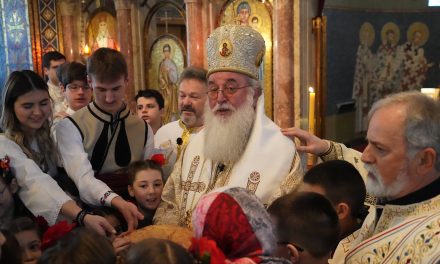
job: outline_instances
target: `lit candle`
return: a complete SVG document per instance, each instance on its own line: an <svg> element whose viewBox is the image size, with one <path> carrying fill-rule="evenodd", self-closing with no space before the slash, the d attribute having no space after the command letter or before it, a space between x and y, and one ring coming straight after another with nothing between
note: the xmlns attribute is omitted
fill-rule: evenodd
<svg viewBox="0 0 440 264"><path fill-rule="evenodd" d="M439 98L440 88L421 88L421 92L426 95L436 100Z"/></svg>
<svg viewBox="0 0 440 264"><path fill-rule="evenodd" d="M309 132L313 134L315 134L315 93L313 87L309 87L309 121L308 119L309 125Z"/></svg>
<svg viewBox="0 0 440 264"><path fill-rule="evenodd" d="M88 45L86 44L84 48L84 54L86 55L90 54L90 49Z"/></svg>

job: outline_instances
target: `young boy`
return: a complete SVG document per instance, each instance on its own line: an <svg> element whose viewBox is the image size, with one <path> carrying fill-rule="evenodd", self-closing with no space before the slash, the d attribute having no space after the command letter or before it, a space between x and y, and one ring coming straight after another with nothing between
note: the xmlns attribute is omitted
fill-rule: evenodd
<svg viewBox="0 0 440 264"><path fill-rule="evenodd" d="M366 188L363 180L357 169L353 165L346 161L342 160L332 160L317 165L311 168L305 175L303 179L304 183L300 190L307 192L315 192L324 195L332 204L338 216L341 228L341 232L339 238L343 239L358 229L361 225L364 218L363 214L364 210L364 203L366 195Z"/></svg>
<svg viewBox="0 0 440 264"><path fill-rule="evenodd" d="M157 131L162 125L162 121L164 113L164 99L162 95L159 91L152 89L148 89L144 90L139 90L138 94L135 97L137 108L137 115L150 125L152 129L155 135Z"/></svg>
<svg viewBox="0 0 440 264"><path fill-rule="evenodd" d="M53 102L53 112L56 113L65 110L64 101L64 96L61 91L59 85L59 80L56 73L58 67L66 62L65 56L57 51L52 51L44 54L42 58L42 62L44 74L46 78L49 89L49 94Z"/></svg>
<svg viewBox="0 0 440 264"><path fill-rule="evenodd" d="M309 263L321 264L328 263L331 253L338 243L339 225L337 216L329 201L323 196L317 193L307 192L298 192L283 196L274 201L268 210L275 221L276 233L278 240L278 247L274 256L288 258L293 264L300 263L302 264Z"/></svg>
<svg viewBox="0 0 440 264"><path fill-rule="evenodd" d="M164 179L163 172L160 165L151 160L146 160L144 161L138 161L131 164L128 168L128 174L129 180L128 191L131 197L135 198L139 210L144 215L144 219L139 223L138 228L141 228L152 224L153 217L159 204L161 201L161 197L164 185Z"/></svg>
<svg viewBox="0 0 440 264"><path fill-rule="evenodd" d="M91 102L92 98L92 90L87 82L87 74L86 67L84 64L76 62L61 64L57 70L57 74L59 81L59 85L62 92L65 97L66 101L66 110L61 112L55 113L55 120L58 120L73 114L78 110L87 105Z"/></svg>
<svg viewBox="0 0 440 264"><path fill-rule="evenodd" d="M127 222L129 231L135 229L139 220L143 219L142 215L134 205L124 200L123 197L128 197L127 188L128 180L124 170L132 162L148 158L152 155L154 147L153 134L149 125L132 114L124 101L128 84L128 68L124 56L119 51L107 48L100 48L89 57L87 63L88 84L93 90L94 99L92 103L59 122L55 129L58 149L65 169L70 178L74 181L78 189L82 201L93 206L110 206L115 208L123 215Z"/></svg>

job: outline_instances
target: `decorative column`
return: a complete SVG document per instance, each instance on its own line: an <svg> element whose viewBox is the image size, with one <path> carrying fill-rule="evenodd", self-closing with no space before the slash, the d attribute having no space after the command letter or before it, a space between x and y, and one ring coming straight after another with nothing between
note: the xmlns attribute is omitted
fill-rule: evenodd
<svg viewBox="0 0 440 264"><path fill-rule="evenodd" d="M79 51L80 49L76 32L76 21L74 16L76 5L75 1L69 0L64 0L66 1L61 1L59 6L61 15L63 37L64 53L66 57L67 61L73 61L77 58L79 58Z"/></svg>
<svg viewBox="0 0 440 264"><path fill-rule="evenodd" d="M134 101L135 91L134 85L133 62L133 53L132 36L131 13L131 0L115 0L115 6L117 17L117 28L119 39L119 47L120 51L125 57L127 63L128 69L128 86L126 92L126 101L129 106L132 107L132 102Z"/></svg>
<svg viewBox="0 0 440 264"><path fill-rule="evenodd" d="M325 107L324 102L326 101L324 96L325 92L324 90L323 79L324 57L324 53L323 40L325 32L325 26L326 21L325 17L317 16L312 20L313 30L315 37L315 53L316 83L317 95L318 95L316 103L316 130L315 135L322 138L325 134L323 118L324 111Z"/></svg>
<svg viewBox="0 0 440 264"><path fill-rule="evenodd" d="M273 24L274 30L273 40L274 60L273 59L274 66L273 70L274 74L274 120L280 127L285 128L294 126L294 41L294 25L293 21L294 1L290 0L274 0Z"/></svg>
<svg viewBox="0 0 440 264"><path fill-rule="evenodd" d="M186 8L186 22L187 40L188 66L204 67L204 57L205 41L203 38L203 30L200 29L203 25L202 16L202 11L203 7L202 4L202 0L185 0Z"/></svg>

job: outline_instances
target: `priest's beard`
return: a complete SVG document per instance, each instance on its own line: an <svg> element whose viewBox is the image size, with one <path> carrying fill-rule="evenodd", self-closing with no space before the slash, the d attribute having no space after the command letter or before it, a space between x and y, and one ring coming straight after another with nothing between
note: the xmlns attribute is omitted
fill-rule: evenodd
<svg viewBox="0 0 440 264"><path fill-rule="evenodd" d="M407 171L407 167L403 167L397 172L397 176L394 181L387 186L383 182L382 177L379 172L375 165L364 164L365 168L368 172L368 177L366 183L366 188L367 192L377 197L378 198L387 200L392 199L400 192L402 191L403 187L407 185L409 179L406 177Z"/></svg>
<svg viewBox="0 0 440 264"><path fill-rule="evenodd" d="M252 129L256 114L256 112L253 106L253 93L249 92L245 102L238 110L228 103L217 105L211 110L208 103L205 106L205 124L204 147L204 155L215 162L226 163L234 163L239 160L245 149ZM227 118L215 116L214 112L219 109L232 109L234 112Z"/></svg>

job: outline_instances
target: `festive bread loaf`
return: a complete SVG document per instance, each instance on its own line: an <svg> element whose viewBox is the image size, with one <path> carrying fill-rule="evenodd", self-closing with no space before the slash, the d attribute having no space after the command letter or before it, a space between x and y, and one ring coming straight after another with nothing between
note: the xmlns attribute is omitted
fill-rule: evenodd
<svg viewBox="0 0 440 264"><path fill-rule="evenodd" d="M170 240L188 249L191 244L191 239L193 235L192 231L188 229L176 226L170 225L151 225L140 229L136 230L129 235L130 239L133 243L139 242L145 239L150 238L154 238L165 239Z"/></svg>

